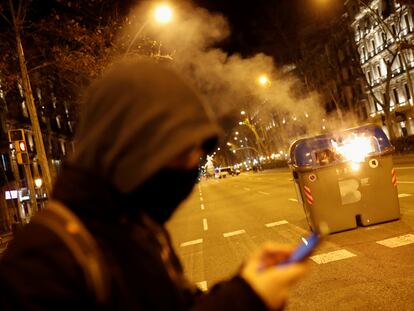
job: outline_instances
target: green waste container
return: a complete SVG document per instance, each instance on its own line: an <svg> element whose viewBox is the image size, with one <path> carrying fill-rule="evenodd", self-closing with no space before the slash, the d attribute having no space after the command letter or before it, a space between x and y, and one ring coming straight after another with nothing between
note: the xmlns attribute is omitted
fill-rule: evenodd
<svg viewBox="0 0 414 311"><path fill-rule="evenodd" d="M298 140L290 146L290 166L299 203L302 205L311 230L316 231L322 223L327 225L331 233L355 228L359 225L366 226L399 219L400 215L396 177L392 157L394 149L382 129L375 125L367 125L342 131Z"/></svg>

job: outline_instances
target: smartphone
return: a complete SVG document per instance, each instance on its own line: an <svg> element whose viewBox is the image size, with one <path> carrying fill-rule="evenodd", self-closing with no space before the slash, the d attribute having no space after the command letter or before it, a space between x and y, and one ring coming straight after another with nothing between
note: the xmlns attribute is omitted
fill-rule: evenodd
<svg viewBox="0 0 414 311"><path fill-rule="evenodd" d="M310 234L307 238L302 238L302 242L285 261L283 261L276 266L282 266L297 262L299 262L309 257L312 252L319 243L321 239L321 235L318 233L313 232L315 233Z"/></svg>

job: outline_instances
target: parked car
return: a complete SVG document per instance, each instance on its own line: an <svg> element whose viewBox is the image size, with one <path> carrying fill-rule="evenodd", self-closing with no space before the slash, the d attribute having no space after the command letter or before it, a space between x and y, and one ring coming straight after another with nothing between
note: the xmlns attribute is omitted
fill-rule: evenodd
<svg viewBox="0 0 414 311"><path fill-rule="evenodd" d="M220 168L218 174L215 176L218 178L227 178L225 177L229 175L231 176L235 176L240 174L240 170L235 170L233 167L229 166L228 167L224 167Z"/></svg>

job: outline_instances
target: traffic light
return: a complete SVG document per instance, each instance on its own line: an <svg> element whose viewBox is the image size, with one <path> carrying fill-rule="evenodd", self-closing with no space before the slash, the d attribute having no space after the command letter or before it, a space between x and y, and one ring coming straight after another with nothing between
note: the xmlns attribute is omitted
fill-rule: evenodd
<svg viewBox="0 0 414 311"><path fill-rule="evenodd" d="M24 130L22 129L19 129L15 130L9 130L8 133L10 143L13 143L15 148L16 154L17 163L20 164L29 164L30 162L27 150L27 147L25 139Z"/></svg>

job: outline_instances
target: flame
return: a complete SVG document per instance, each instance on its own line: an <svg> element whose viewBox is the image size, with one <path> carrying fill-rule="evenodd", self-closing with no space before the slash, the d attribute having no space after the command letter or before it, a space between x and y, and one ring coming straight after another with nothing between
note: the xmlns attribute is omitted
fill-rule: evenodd
<svg viewBox="0 0 414 311"><path fill-rule="evenodd" d="M362 136L353 135L345 139L340 145L335 141L332 140L332 144L338 154L342 155L346 159L351 161L355 163L359 163L364 162L367 155L375 151L373 147L371 138Z"/></svg>

